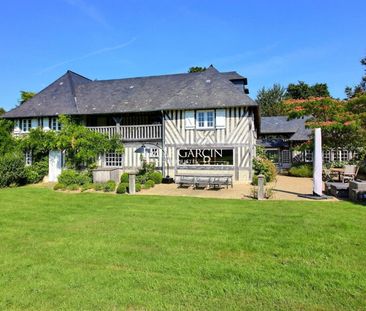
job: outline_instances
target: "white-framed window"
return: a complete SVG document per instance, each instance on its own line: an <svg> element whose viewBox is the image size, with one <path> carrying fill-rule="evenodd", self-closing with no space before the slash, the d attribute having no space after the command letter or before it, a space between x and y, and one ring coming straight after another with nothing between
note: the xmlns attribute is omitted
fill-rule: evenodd
<svg viewBox="0 0 366 311"><path fill-rule="evenodd" d="M149 156L152 158L156 158L159 157L159 149L157 148L150 148Z"/></svg>
<svg viewBox="0 0 366 311"><path fill-rule="evenodd" d="M25 165L28 166L32 165L32 152L30 151L26 151L25 154Z"/></svg>
<svg viewBox="0 0 366 311"><path fill-rule="evenodd" d="M331 162L331 150L324 150L323 153L323 159L324 163L327 163Z"/></svg>
<svg viewBox="0 0 366 311"><path fill-rule="evenodd" d="M112 152L110 152L105 154L104 163L106 167L122 167L123 165L123 155L120 153Z"/></svg>
<svg viewBox="0 0 366 311"><path fill-rule="evenodd" d="M198 129L203 129L214 128L214 111L212 110L204 110L206 111L200 110L202 111L197 111L197 116L196 114L197 121L196 125Z"/></svg>
<svg viewBox="0 0 366 311"><path fill-rule="evenodd" d="M340 153L340 157L341 161L348 161L349 159L349 155L348 150L341 150Z"/></svg>
<svg viewBox="0 0 366 311"><path fill-rule="evenodd" d="M313 154L312 150L305 150L305 162L312 162L313 160Z"/></svg>
<svg viewBox="0 0 366 311"><path fill-rule="evenodd" d="M29 132L29 131L32 127L32 120L30 119L23 119L21 120L20 121L20 127L23 132Z"/></svg>
<svg viewBox="0 0 366 311"><path fill-rule="evenodd" d="M53 117L49 119L50 121L49 120L50 125L50 129L56 131L60 131L61 129L61 125L57 117Z"/></svg>
<svg viewBox="0 0 366 311"><path fill-rule="evenodd" d="M340 150L336 149L334 150L333 151L333 161L340 161Z"/></svg>

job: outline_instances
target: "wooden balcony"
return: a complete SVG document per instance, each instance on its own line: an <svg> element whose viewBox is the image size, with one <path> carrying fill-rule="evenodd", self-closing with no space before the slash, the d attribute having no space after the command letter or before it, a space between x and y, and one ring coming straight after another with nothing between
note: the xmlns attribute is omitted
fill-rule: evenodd
<svg viewBox="0 0 366 311"><path fill-rule="evenodd" d="M107 135L110 138L114 136L120 137L121 141L141 141L158 140L162 139L162 124L149 124L147 125L140 125L118 126L108 126L86 127L93 131Z"/></svg>

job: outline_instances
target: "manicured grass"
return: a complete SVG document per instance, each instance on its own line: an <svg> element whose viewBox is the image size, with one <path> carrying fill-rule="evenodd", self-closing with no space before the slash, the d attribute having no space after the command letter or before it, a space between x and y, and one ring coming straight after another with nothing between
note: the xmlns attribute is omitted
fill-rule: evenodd
<svg viewBox="0 0 366 311"><path fill-rule="evenodd" d="M59 309L154 310L160 309L183 310L267 310L364 310L366 303L366 207L349 203L306 202L222 200L175 197L121 196L98 194L74 194L56 193L49 189L33 187L0 190L0 309L22 309L45 310Z"/></svg>

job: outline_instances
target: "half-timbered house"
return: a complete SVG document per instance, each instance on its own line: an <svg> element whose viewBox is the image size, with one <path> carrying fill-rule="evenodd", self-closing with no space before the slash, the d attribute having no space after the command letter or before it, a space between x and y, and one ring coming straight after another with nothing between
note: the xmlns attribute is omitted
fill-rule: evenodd
<svg viewBox="0 0 366 311"><path fill-rule="evenodd" d="M247 79L235 72L220 72L211 66L202 72L109 80L91 80L69 71L25 103L5 114L5 118L14 120L14 135L25 135L31 128L40 127L46 130L60 130L58 116L62 114L70 115L93 131L103 133L109 136L118 135L125 145L125 152L122 156L115 153L103 154L99 160L99 167L119 167L125 170L136 169L141 166L141 154L135 151L145 145L143 157L149 161L154 161L163 174L173 177L179 174L196 173L207 175L221 173L232 174L234 180L250 181L252 176L252 160L255 154L255 147L259 123L258 106L248 95Z"/></svg>

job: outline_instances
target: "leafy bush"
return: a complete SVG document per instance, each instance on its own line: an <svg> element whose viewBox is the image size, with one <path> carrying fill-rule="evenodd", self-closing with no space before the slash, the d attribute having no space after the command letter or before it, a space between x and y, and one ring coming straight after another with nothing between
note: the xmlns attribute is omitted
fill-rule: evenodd
<svg viewBox="0 0 366 311"><path fill-rule="evenodd" d="M136 182L143 184L145 184L148 179L148 177L145 173L144 175L137 175L136 178Z"/></svg>
<svg viewBox="0 0 366 311"><path fill-rule="evenodd" d="M140 183L136 183L135 186L135 188L136 192L140 192L142 188L142 185Z"/></svg>
<svg viewBox="0 0 366 311"><path fill-rule="evenodd" d="M59 177L58 178L58 182L63 184L67 186L70 185L75 185L73 184L80 185L80 186L86 184L91 183L91 178L88 172L80 172L80 173L74 170L68 169L67 170L63 170Z"/></svg>
<svg viewBox="0 0 366 311"><path fill-rule="evenodd" d="M1 157L0 158L0 188L9 186L12 184L16 185L20 185L25 184L26 180L25 165L24 157L20 154L16 153L8 153Z"/></svg>
<svg viewBox="0 0 366 311"><path fill-rule="evenodd" d="M270 160L265 157L256 157L253 161L253 167L255 175L259 175L261 174L265 176L266 182L271 182L275 180L277 173L276 167L275 166Z"/></svg>
<svg viewBox="0 0 366 311"><path fill-rule="evenodd" d="M95 187L96 186L92 183L85 183L87 184L83 184L81 187L81 191L83 192L87 190L94 189Z"/></svg>
<svg viewBox="0 0 366 311"><path fill-rule="evenodd" d="M25 167L25 172L26 182L31 184L40 182L48 173L48 157L47 157L42 160L31 165Z"/></svg>
<svg viewBox="0 0 366 311"><path fill-rule="evenodd" d="M121 176L120 182L123 183L128 183L129 181L129 174L127 173L123 173Z"/></svg>
<svg viewBox="0 0 366 311"><path fill-rule="evenodd" d="M149 179L153 180L155 184L160 184L162 182L163 176L161 172L155 171L149 174Z"/></svg>
<svg viewBox="0 0 366 311"><path fill-rule="evenodd" d="M66 186L60 183L56 183L53 188L55 190L65 190L66 188Z"/></svg>
<svg viewBox="0 0 366 311"><path fill-rule="evenodd" d="M26 166L25 169L25 173L26 183L33 184L38 182L42 179L36 170L31 166Z"/></svg>
<svg viewBox="0 0 366 311"><path fill-rule="evenodd" d="M128 183L120 183L118 187L117 186L117 191L115 191L119 194L125 194L127 192L129 184L128 186Z"/></svg>
<svg viewBox="0 0 366 311"><path fill-rule="evenodd" d="M95 183L94 185L94 189L97 191L103 191L104 189L104 183Z"/></svg>
<svg viewBox="0 0 366 311"><path fill-rule="evenodd" d="M155 186L155 182L152 180L148 180L144 185L144 189L149 189L154 187Z"/></svg>
<svg viewBox="0 0 366 311"><path fill-rule="evenodd" d="M313 175L313 170L312 165L308 164L302 164L300 165L292 166L289 170L289 174L290 176L299 177L312 177Z"/></svg>
<svg viewBox="0 0 366 311"><path fill-rule="evenodd" d="M110 180L104 184L104 189L103 187L104 192L114 192L116 188L116 184L115 181L111 180Z"/></svg>
<svg viewBox="0 0 366 311"><path fill-rule="evenodd" d="M66 188L68 190L72 191L79 190L80 186L76 184L69 184L71 185L67 185Z"/></svg>

